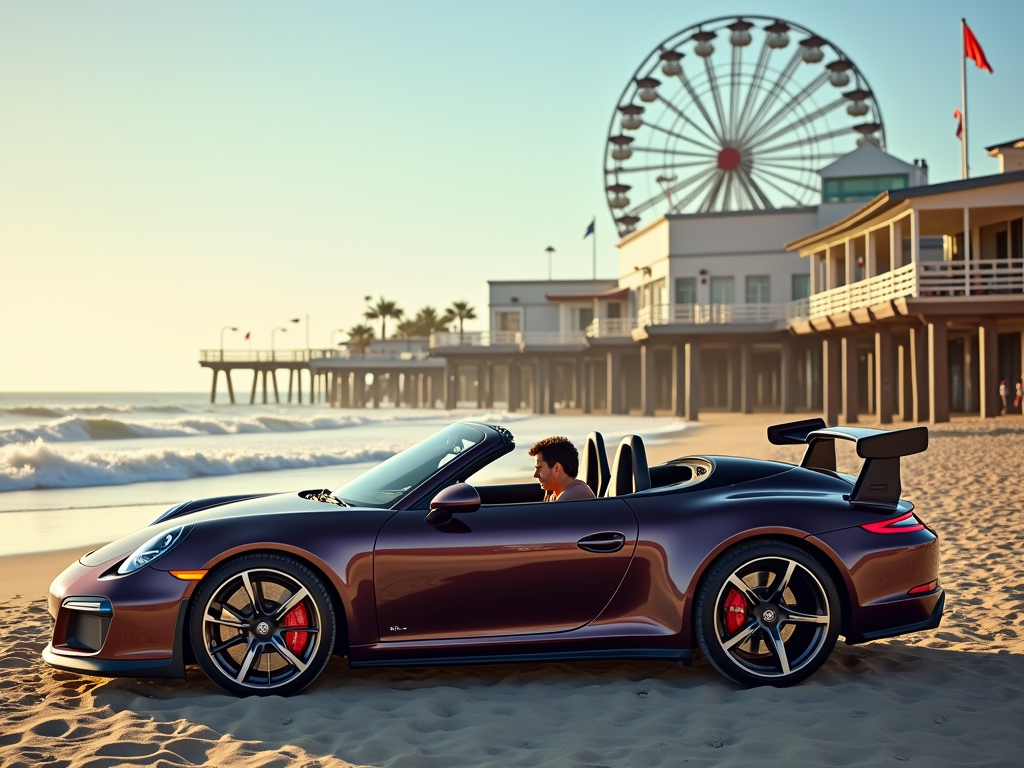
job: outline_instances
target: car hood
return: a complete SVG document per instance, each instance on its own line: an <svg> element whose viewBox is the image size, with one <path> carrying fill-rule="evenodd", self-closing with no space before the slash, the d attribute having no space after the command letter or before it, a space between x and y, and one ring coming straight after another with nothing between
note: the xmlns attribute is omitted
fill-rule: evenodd
<svg viewBox="0 0 1024 768"><path fill-rule="evenodd" d="M196 511L176 515L159 523L142 528L83 556L80 561L83 565L94 567L126 556L163 530L169 530L178 526L207 520L267 514L321 512L333 505L302 498L297 491L249 498L227 503L218 502L216 506L204 508L200 505Z"/></svg>

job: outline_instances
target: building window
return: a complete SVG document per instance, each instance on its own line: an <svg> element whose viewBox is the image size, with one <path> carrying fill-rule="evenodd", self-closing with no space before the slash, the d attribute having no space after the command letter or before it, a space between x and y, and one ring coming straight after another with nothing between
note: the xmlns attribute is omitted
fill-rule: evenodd
<svg viewBox="0 0 1024 768"><path fill-rule="evenodd" d="M496 314L496 330L502 332L518 332L522 331L521 324L522 313L518 311L498 311Z"/></svg>
<svg viewBox="0 0 1024 768"><path fill-rule="evenodd" d="M685 277L675 279L675 303L683 305L695 305L697 301L696 277Z"/></svg>
<svg viewBox="0 0 1024 768"><path fill-rule="evenodd" d="M796 274L792 276L792 300L799 300L809 298L810 294L810 275L806 274Z"/></svg>
<svg viewBox="0 0 1024 768"><path fill-rule="evenodd" d="M734 290L734 277L711 277L711 304L725 304L730 305L735 303Z"/></svg>
<svg viewBox="0 0 1024 768"><path fill-rule="evenodd" d="M594 318L594 312L592 307L581 307L579 308L573 308L572 312L573 322L573 330L586 330Z"/></svg>
<svg viewBox="0 0 1024 768"><path fill-rule="evenodd" d="M622 304L619 302L612 302L607 305L607 319L618 319L622 317Z"/></svg>
<svg viewBox="0 0 1024 768"><path fill-rule="evenodd" d="M746 276L746 304L753 304L770 303L770 276Z"/></svg>
<svg viewBox="0 0 1024 768"><path fill-rule="evenodd" d="M869 201L878 195L888 190L902 189L908 187L908 178L906 174L896 175L850 178L824 179L823 202L854 202Z"/></svg>

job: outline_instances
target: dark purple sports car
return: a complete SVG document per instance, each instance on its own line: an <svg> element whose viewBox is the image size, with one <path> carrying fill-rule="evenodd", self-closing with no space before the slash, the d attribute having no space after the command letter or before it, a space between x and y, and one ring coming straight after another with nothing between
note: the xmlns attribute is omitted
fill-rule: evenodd
<svg viewBox="0 0 1024 768"><path fill-rule="evenodd" d="M929 435L924 427L893 431L827 427L819 418L769 428L772 444L807 444L801 465L723 456L692 456L649 468L643 443L636 435L621 440L610 468L601 435L588 436L579 471L598 498L544 504L539 484L471 485L466 481L514 447L513 437L504 427L458 422L334 490L211 498L175 505L146 528L84 556L53 581L48 597L55 630L42 656L51 666L93 675L184 678L187 663L197 663L220 687L239 695L293 695L314 681L332 654L347 655L351 666L412 665L600 658L689 660L694 646L727 678L743 685L791 685L811 675L830 655L839 634L850 644L935 628L942 616L938 539L901 497L900 457L926 450ZM836 472L836 440L852 440L863 465L857 477Z"/></svg>

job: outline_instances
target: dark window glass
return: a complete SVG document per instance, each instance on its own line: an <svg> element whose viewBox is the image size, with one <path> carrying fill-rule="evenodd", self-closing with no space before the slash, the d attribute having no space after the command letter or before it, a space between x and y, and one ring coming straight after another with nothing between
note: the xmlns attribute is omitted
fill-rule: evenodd
<svg viewBox="0 0 1024 768"><path fill-rule="evenodd" d="M823 202L849 202L868 201L885 191L906 188L908 184L908 176L904 175L896 175L850 178L828 179L824 180Z"/></svg>
<svg viewBox="0 0 1024 768"><path fill-rule="evenodd" d="M485 437L479 430L464 424L453 424L419 443L395 455L334 491L334 496L352 505L386 508L406 493L421 484L458 455L477 446Z"/></svg>

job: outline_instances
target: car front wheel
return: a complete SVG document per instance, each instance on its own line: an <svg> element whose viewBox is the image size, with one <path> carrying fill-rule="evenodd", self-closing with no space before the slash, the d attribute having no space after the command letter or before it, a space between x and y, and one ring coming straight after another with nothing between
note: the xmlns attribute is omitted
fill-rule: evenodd
<svg viewBox="0 0 1024 768"><path fill-rule="evenodd" d="M198 663L213 682L234 695L292 695L312 683L324 668L333 650L335 635L335 617L330 597L321 580L306 566L292 559L275 555L264 554L243 556L225 563L204 578L193 602L190 626L193 649Z"/></svg>
<svg viewBox="0 0 1024 768"><path fill-rule="evenodd" d="M839 597L833 581L823 567L804 550L782 541L759 541L734 547L721 558L702 581L695 604L697 641L703 654L723 675L744 686L770 685L780 687L792 685L808 677L822 665L834 648L841 623Z"/></svg>

